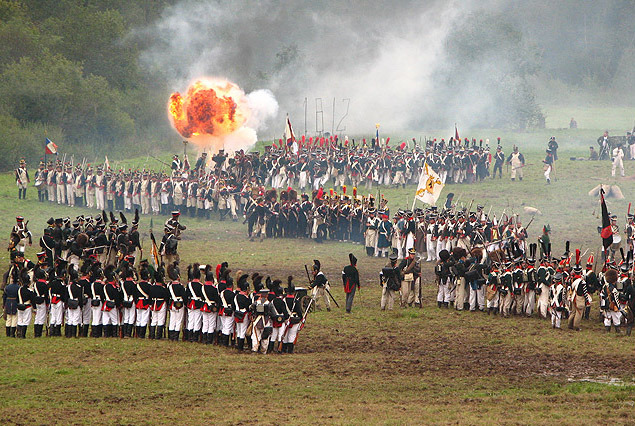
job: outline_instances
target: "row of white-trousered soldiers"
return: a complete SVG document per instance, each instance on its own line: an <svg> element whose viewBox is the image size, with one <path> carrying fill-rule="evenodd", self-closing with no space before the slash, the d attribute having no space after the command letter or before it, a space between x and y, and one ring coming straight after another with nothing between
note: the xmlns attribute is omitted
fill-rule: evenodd
<svg viewBox="0 0 635 426"><path fill-rule="evenodd" d="M595 265L593 253L588 259L584 270L581 265L581 254L579 248L572 254L567 241L565 253L559 259L551 258L551 243L543 248L541 257L536 264L537 244L529 244L528 255L512 242L506 250L499 249L489 252L484 257L485 250L481 247L475 247L469 252L459 247L450 251L442 250L435 270L438 287L437 300L439 307L454 305L456 309L485 310L507 317L511 314L531 316L535 310L544 318L550 316L553 328L560 328L562 319L568 319L568 328L579 330L582 318L588 319L591 310L592 294L598 291L600 299L600 316L608 333L612 325L618 334L622 325L626 325L626 333L630 336L634 321L635 301L635 287L632 282L633 252L628 252L619 264L610 260L599 266Z"/></svg>
<svg viewBox="0 0 635 426"><path fill-rule="evenodd" d="M10 284L5 287L3 301L6 317L7 336L24 338L33 315L34 337L41 337L45 328L49 336L60 336L63 323L66 337L87 337L91 326L91 337L132 337L145 338L149 326L149 339L162 339L167 329L168 340L177 341L183 328L183 341L220 344L227 346L234 343L238 350L249 349L264 353L275 351L292 353L299 331L303 328L312 300L303 312L300 299L306 295L306 289L294 286L291 275L284 290L281 282L255 273L250 276L238 270L236 287L226 262L217 266L193 264L187 267L188 283L181 284L178 262L168 265L166 278L163 265L156 270L145 262L138 272L132 265L135 259L129 258L122 262L116 270L114 266L103 267L98 261L90 257L78 271L61 259L57 259L54 268L47 269L44 262L34 266L32 276L27 269L13 268L10 273ZM251 292L249 281L254 284Z"/></svg>

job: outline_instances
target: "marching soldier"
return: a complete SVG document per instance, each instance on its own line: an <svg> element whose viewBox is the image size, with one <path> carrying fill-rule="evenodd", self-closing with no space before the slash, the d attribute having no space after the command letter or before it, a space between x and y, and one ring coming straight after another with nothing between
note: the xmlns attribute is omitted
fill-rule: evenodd
<svg viewBox="0 0 635 426"><path fill-rule="evenodd" d="M174 233L174 228L171 224L166 224L164 228L164 235L160 244L159 250L158 250L161 257L162 262L166 264L172 264L179 261L178 250L178 240Z"/></svg>
<svg viewBox="0 0 635 426"><path fill-rule="evenodd" d="M344 287L344 291L346 294L346 313L351 313L354 298L356 290L360 288L359 272L356 267L357 262L357 258L351 253L349 253L350 264L344 267L342 273L342 278Z"/></svg>
<svg viewBox="0 0 635 426"><path fill-rule="evenodd" d="M90 294L91 306L91 337L98 338L102 336L103 327L102 322L102 307L104 300L103 292L104 288L103 279L103 271L100 264L97 260L92 267L90 276L91 286Z"/></svg>
<svg viewBox="0 0 635 426"><path fill-rule="evenodd" d="M275 280L272 286L274 294L274 297L270 304L272 327L272 332L269 343L268 350L269 353L277 351L282 340L282 335L284 331L284 326L288 317L288 311L287 306L282 297L283 292L280 280Z"/></svg>
<svg viewBox="0 0 635 426"><path fill-rule="evenodd" d="M61 336L61 326L63 322L64 312L64 306L63 299L66 287L65 283L66 275L66 262L58 258L55 265L54 274L49 283L50 314L49 319L50 328L49 337Z"/></svg>
<svg viewBox="0 0 635 426"><path fill-rule="evenodd" d="M379 220L375 216L375 210L371 208L368 212L368 217L366 221L366 229L364 234L365 240L366 254L369 256L374 256L377 245L377 232L379 224Z"/></svg>

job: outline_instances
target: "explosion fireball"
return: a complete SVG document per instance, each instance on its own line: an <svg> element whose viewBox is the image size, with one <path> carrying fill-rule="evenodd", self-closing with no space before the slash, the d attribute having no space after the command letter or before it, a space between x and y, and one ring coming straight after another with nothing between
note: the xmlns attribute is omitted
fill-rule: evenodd
<svg viewBox="0 0 635 426"><path fill-rule="evenodd" d="M256 130L260 125L262 120L277 113L278 105L270 91L260 90L247 95L235 84L226 80L203 78L197 80L189 86L185 95L176 92L171 95L168 104L168 115L173 126L180 135L203 149L211 148L213 150L225 149L229 151L234 151L247 148L257 141Z"/></svg>

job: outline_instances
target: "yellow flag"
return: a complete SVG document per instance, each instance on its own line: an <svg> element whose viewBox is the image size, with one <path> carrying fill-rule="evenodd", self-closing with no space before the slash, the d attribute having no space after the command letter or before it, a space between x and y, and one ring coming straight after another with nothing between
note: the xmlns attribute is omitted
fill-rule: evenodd
<svg viewBox="0 0 635 426"><path fill-rule="evenodd" d="M426 161L423 167L415 196L415 198L427 204L434 205L438 199L445 184L440 178L438 174L428 166Z"/></svg>

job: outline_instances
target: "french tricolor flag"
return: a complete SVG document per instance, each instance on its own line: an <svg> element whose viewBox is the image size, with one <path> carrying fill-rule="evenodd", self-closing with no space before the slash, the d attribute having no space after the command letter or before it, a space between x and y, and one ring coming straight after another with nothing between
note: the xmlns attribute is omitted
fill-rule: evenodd
<svg viewBox="0 0 635 426"><path fill-rule="evenodd" d="M58 151L57 152L58 146L48 138L46 138L45 141L45 153L49 155L53 155L53 154L57 155Z"/></svg>

